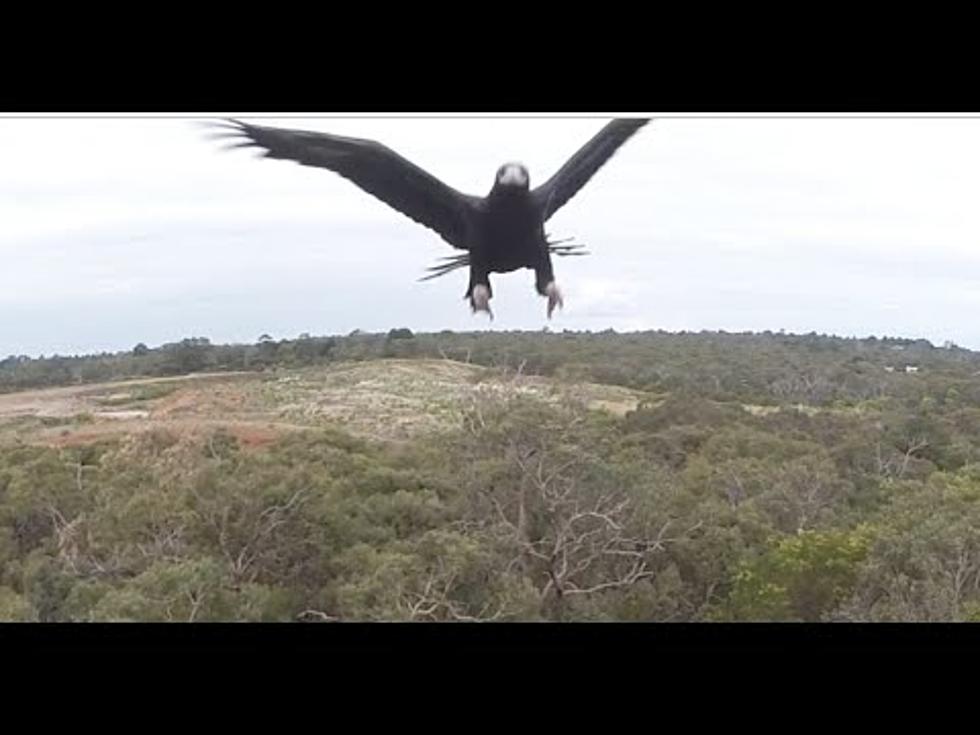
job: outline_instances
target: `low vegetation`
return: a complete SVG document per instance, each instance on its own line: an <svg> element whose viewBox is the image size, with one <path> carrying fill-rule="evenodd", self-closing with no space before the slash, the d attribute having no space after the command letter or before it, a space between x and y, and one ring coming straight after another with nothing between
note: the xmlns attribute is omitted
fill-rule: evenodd
<svg viewBox="0 0 980 735"><path fill-rule="evenodd" d="M924 341L768 334L566 333L417 334L397 329L388 334L288 340L221 346L199 339L112 355L9 359L0 362L0 580L0 619L40 621L312 621L379 620L489 621L980 621L980 355L949 345L939 348Z"/></svg>

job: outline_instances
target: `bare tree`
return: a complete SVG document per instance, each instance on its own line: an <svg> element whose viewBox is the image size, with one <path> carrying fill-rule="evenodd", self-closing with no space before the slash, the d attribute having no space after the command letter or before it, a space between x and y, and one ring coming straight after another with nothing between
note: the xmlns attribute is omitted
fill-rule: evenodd
<svg viewBox="0 0 980 735"><path fill-rule="evenodd" d="M638 510L629 493L610 478L595 477L589 470L589 460L581 455L561 449L563 434L574 430L579 420L570 417L555 433L544 427L538 432L531 427L506 431L503 438L504 476L489 484L484 478L476 478L474 518L479 519L484 533L492 534L503 549L509 549L506 572L517 570L534 583L543 606L561 603L570 598L629 587L656 575L656 557L667 545L693 532L701 523L681 525L676 519L662 519L654 524L639 517ZM470 414L468 426L475 434L486 430L489 423L484 411L479 407Z"/></svg>
<svg viewBox="0 0 980 735"><path fill-rule="evenodd" d="M437 568L429 570L420 588L402 590L396 604L398 609L410 620L454 621L465 622L490 622L500 619L506 612L504 604L487 602L480 609L471 611L462 603L454 598L454 585L457 580L457 574L447 569L440 563Z"/></svg>
<svg viewBox="0 0 980 735"><path fill-rule="evenodd" d="M234 507L229 504L216 505L205 498L196 490L194 494L198 501L195 513L216 536L217 544L236 582L253 582L258 574L255 562L275 548L274 537L278 529L289 521L296 513L306 497L305 491L301 489L294 492L285 502L273 504L260 508L250 503L244 507Z"/></svg>
<svg viewBox="0 0 980 735"><path fill-rule="evenodd" d="M822 468L818 465L814 467L806 466L795 467L783 473L778 491L791 515L797 533L811 529L823 510L833 505L840 495L840 484L834 475L822 472Z"/></svg>
<svg viewBox="0 0 980 735"><path fill-rule="evenodd" d="M874 461L877 474L882 477L900 479L904 478L913 459L919 459L916 455L929 447L929 441L923 436L906 437L897 450L883 446L881 441L876 441Z"/></svg>

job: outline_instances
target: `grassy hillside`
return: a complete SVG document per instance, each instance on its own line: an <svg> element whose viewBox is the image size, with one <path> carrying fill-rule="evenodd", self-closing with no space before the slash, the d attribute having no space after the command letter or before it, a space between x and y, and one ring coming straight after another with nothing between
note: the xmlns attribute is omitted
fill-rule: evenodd
<svg viewBox="0 0 980 735"><path fill-rule="evenodd" d="M196 340L124 354L38 360L8 358L0 369L0 550L0 620L980 620L980 358L970 351L909 340L847 340L816 336L695 334L415 334L400 332L226 346Z"/></svg>

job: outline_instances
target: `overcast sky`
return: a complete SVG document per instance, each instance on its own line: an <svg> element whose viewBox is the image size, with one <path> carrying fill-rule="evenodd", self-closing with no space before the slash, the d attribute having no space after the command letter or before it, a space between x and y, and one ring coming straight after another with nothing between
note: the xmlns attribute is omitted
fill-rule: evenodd
<svg viewBox="0 0 980 735"><path fill-rule="evenodd" d="M206 336L216 342L255 341L263 332L279 338L406 326L418 331L486 329L754 330L921 337L980 349L980 120L976 119L818 119L660 118L639 132L548 225L554 238L571 236L588 245L592 255L554 261L566 308L549 323L529 270L493 277L495 321L472 315L464 299L467 271L419 284L425 268L453 251L436 236L330 172L262 159L247 151L224 152L192 119L0 119L0 355L85 353ZM601 118L388 118L283 118L255 122L378 139L463 192L485 195L500 162L519 159L529 167L533 185L541 183L607 121Z"/></svg>

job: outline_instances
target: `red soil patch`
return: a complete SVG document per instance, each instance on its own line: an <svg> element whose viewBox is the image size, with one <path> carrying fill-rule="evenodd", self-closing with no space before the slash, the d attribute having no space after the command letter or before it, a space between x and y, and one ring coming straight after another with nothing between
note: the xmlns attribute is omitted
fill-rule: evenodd
<svg viewBox="0 0 980 735"><path fill-rule="evenodd" d="M227 422L219 420L208 421L188 420L165 420L145 423L137 426L130 422L110 422L72 429L51 429L35 435L41 443L55 447L73 447L91 444L100 440L157 429L170 429L186 436L192 436L203 442L213 431L222 430L233 436L245 450L255 450L265 447L275 442L286 431L301 430L306 427L286 425L272 425L261 422Z"/></svg>
<svg viewBox="0 0 980 735"><path fill-rule="evenodd" d="M244 448L251 449L257 449L269 445L278 439L280 432L271 427L264 427L244 425L228 426L229 431L240 443Z"/></svg>

